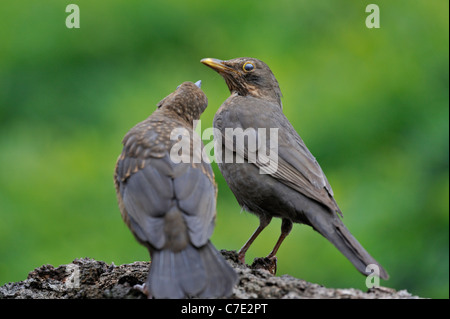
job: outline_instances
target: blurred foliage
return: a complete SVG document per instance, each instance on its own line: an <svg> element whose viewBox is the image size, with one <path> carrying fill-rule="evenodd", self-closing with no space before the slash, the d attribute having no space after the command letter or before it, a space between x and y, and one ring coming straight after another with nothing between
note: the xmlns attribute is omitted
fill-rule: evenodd
<svg viewBox="0 0 450 319"><path fill-rule="evenodd" d="M202 129L210 127L216 109L230 95L222 78L198 62L205 57L228 59L240 56L258 57L269 65L279 81L283 94L284 111L322 166L332 186L348 227L367 249L390 273L391 279L381 285L410 291L423 297L449 298L449 64L449 3L444 0L377 0L381 14L381 29L368 29L365 25L367 1L271 1L267 0L253 1L99 1L21 0L0 3L0 284L24 279L31 269L46 263L58 265L86 256L118 264L149 259L146 250L136 242L120 218L112 178L116 159L121 150L121 140L127 130L150 114L158 101L175 89L182 82L203 79L203 88L209 99L209 106L202 118ZM278 275L287 274L332 287L352 287L365 289L365 280L333 246L307 226L296 225L279 251ZM258 225L257 217L242 212L214 163L219 188L217 225L212 240L218 248L239 249ZM247 261L270 252L279 234L280 221L275 219L256 241L247 254ZM67 29L65 7L72 2L79 4L81 15L81 29Z"/></svg>

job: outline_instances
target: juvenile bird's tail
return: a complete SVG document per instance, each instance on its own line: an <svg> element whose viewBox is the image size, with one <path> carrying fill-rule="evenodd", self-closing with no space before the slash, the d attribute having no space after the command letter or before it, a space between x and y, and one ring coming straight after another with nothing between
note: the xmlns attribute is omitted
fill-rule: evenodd
<svg viewBox="0 0 450 319"><path fill-rule="evenodd" d="M204 246L197 248L189 244L185 249L179 252L175 252L168 250L153 251L150 271L146 283L148 291L151 297L176 299L185 298L189 296L194 296L202 298L213 298L230 296L238 277L233 268L229 265L215 248L210 241Z"/></svg>
<svg viewBox="0 0 450 319"><path fill-rule="evenodd" d="M362 246L341 221L337 214L332 215L324 210L319 212L316 211L312 216L308 216L312 227L331 242L357 269L361 273L366 276L370 275L372 271L366 271L366 267L371 264L378 266L379 270L379 277L386 280L390 277L384 269Z"/></svg>

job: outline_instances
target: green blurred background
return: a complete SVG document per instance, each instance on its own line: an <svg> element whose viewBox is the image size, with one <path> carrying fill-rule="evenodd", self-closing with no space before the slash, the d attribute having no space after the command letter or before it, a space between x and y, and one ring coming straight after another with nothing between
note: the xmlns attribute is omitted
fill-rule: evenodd
<svg viewBox="0 0 450 319"><path fill-rule="evenodd" d="M228 59L241 56L257 57L269 65L279 81L283 94L284 111L320 163L333 188L348 228L390 273L391 279L382 285L433 298L449 298L449 55L449 3L445 0L377 0L381 17L381 29L368 29L365 25L367 1L270 1L167 1L72 1L23 0L0 3L0 284L25 279L29 271L43 264L60 265L85 256L119 264L148 259L147 251L136 242L120 218L112 179L115 162L121 150L121 139L130 128L153 112L157 102L176 88L181 82L201 80L210 103L202 118L202 129L210 127L216 110L229 94L222 77L198 62L205 57ZM365 290L365 280L330 243L306 226L296 225L278 253L278 275L288 274L331 287L353 287ZM217 225L212 239L218 249L239 249L258 225L257 218L241 211L214 163L219 188ZM279 235L281 221L275 219L255 242L247 254L247 262L269 253ZM65 6L73 2L80 6L81 29L67 29Z"/></svg>

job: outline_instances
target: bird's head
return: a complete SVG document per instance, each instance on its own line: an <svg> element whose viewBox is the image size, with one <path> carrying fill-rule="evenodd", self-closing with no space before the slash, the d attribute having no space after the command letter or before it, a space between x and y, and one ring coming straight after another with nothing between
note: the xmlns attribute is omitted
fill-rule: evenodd
<svg viewBox="0 0 450 319"><path fill-rule="evenodd" d="M252 96L272 100L281 106L281 93L278 82L269 67L264 62L254 58L249 58L243 57L226 61L210 58L201 59L201 62L218 72L225 80L231 93L236 93L243 96L251 95Z"/></svg>
<svg viewBox="0 0 450 319"><path fill-rule="evenodd" d="M196 83L190 82L184 82L176 88L177 89L162 100L157 105L158 109L169 111L176 114L191 124L194 120L198 120L206 108L208 103L207 97L201 89L201 81L197 81Z"/></svg>

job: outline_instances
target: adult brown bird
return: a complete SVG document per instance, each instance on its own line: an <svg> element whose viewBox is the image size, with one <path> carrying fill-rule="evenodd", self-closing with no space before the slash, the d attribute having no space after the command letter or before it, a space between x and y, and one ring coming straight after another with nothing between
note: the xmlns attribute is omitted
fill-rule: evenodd
<svg viewBox="0 0 450 319"><path fill-rule="evenodd" d="M114 179L119 206L123 219L139 242L148 248L151 256L151 266L144 290L149 297L162 298L181 298L192 296L204 298L229 296L238 276L215 248L209 239L213 231L216 214L216 203L217 189L210 164L202 160L201 149L193 149L195 135L193 128L193 120L198 120L207 106L207 97L200 88L200 81L195 84L191 82L184 82L172 93L158 103L157 108L151 116L131 129L123 139L123 150L117 161ZM179 137L187 138L188 144L176 149L182 152L188 151L187 160L183 160L178 151L171 153L173 147L180 142Z"/></svg>
<svg viewBox="0 0 450 319"><path fill-rule="evenodd" d="M232 95L221 105L214 118L214 126L219 133L214 137L219 143L215 151L221 153L219 168L227 183L241 207L259 217L260 225L238 253L240 262L245 262L245 253L258 235L270 222L273 217L282 218L281 235L268 257L274 259L279 247L292 228L293 222L309 225L336 246L363 275L372 274L365 269L370 263L379 266L379 276L384 279L388 279L388 274L374 258L370 256L344 225L338 215L342 215L334 197L332 189L320 166L282 111L281 94L278 82L269 67L262 61L252 58L238 58L226 61L209 58L200 61L218 72L225 80ZM246 144L239 144L237 136L230 136L231 129L242 129L248 138L255 137L257 146L251 148ZM269 131L276 128L277 135L271 138ZM226 161L227 154L232 153L232 161ZM258 129L266 129L266 133L258 134ZM243 163L235 163L243 157ZM272 148L276 141L277 149ZM269 150L278 152L273 154Z"/></svg>

